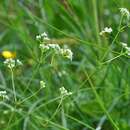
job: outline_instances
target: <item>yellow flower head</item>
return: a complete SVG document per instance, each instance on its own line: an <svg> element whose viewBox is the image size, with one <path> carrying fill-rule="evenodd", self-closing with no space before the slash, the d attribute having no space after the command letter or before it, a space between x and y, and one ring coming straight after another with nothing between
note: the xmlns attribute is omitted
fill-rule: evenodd
<svg viewBox="0 0 130 130"><path fill-rule="evenodd" d="M5 59L14 58L16 57L16 53L15 52L7 51L2 51L1 54Z"/></svg>

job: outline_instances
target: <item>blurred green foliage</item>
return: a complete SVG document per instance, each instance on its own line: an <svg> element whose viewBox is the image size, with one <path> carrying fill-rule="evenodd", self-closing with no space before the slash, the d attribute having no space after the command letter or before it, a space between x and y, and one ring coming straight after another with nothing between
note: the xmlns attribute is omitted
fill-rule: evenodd
<svg viewBox="0 0 130 130"><path fill-rule="evenodd" d="M95 129L99 123L103 119L102 130L117 130L117 128L113 125L116 124L120 130L130 130L130 97L129 93L130 89L130 71L129 67L130 63L129 57L125 56L120 56L121 47L119 42L125 42L129 44L130 41L129 36L130 32L129 27L120 34L113 45L111 47L111 44L118 30L118 27L121 16L119 9L121 6L130 9L129 0L51 0L2 0L0 3L0 51L8 50L11 51L16 52L18 58L23 62L23 66L17 68L14 72L15 84L18 101L17 103L13 103L13 96L10 71L4 66L3 61L4 60L1 56L0 69L0 90L6 90L10 98L10 101L0 101L0 110L1 114L0 119L0 129L3 130L88 130ZM51 60L51 56L43 58L43 63L39 65L39 58L41 54L39 47L39 42L36 41L36 35L46 31L50 39L60 44L61 47L68 46L74 53L72 63L66 59L62 59L58 55L54 60L52 64ZM60 101L60 95L59 88L63 86L69 91L73 92L73 95L64 99L55 117L50 121L48 121L55 111ZM113 28L113 34L103 37L99 36L99 32L106 26ZM39 91L40 86L39 81L41 80L45 81L47 87ZM109 50L109 54L104 57L104 54ZM112 59L114 59L110 62L105 62ZM123 21L123 25L126 25L125 21ZM23 102L19 104L22 100Z"/></svg>

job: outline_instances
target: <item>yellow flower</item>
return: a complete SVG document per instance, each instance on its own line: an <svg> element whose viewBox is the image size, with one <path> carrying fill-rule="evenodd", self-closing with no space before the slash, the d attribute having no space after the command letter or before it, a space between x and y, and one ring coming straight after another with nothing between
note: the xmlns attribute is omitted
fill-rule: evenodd
<svg viewBox="0 0 130 130"><path fill-rule="evenodd" d="M16 53L15 52L7 51L2 51L1 54L5 59L14 58L16 57Z"/></svg>

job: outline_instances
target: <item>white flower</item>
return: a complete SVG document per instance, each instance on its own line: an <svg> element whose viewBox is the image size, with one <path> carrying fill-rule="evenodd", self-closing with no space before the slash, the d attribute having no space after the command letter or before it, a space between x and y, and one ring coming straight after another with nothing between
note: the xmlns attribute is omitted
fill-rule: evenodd
<svg viewBox="0 0 130 130"><path fill-rule="evenodd" d="M130 52L130 47L127 47L126 45L125 49L129 52Z"/></svg>
<svg viewBox="0 0 130 130"><path fill-rule="evenodd" d="M41 88L45 88L46 86L45 82L44 81L40 81L40 86Z"/></svg>
<svg viewBox="0 0 130 130"><path fill-rule="evenodd" d="M101 130L101 127L99 126L95 129L97 130Z"/></svg>
<svg viewBox="0 0 130 130"><path fill-rule="evenodd" d="M42 51L46 51L49 50L49 46L48 46L44 44L40 44L40 46L39 46Z"/></svg>
<svg viewBox="0 0 130 130"><path fill-rule="evenodd" d="M16 60L17 65L20 65L18 66L23 65L21 61L18 59L16 59Z"/></svg>
<svg viewBox="0 0 130 130"><path fill-rule="evenodd" d="M71 50L69 49L60 49L60 53L65 57L71 60L72 60L73 54Z"/></svg>
<svg viewBox="0 0 130 130"><path fill-rule="evenodd" d="M125 47L127 55L130 56L130 47Z"/></svg>
<svg viewBox="0 0 130 130"><path fill-rule="evenodd" d="M124 48L127 47L127 44L122 42L120 42L123 48L124 46Z"/></svg>
<svg viewBox="0 0 130 130"><path fill-rule="evenodd" d="M40 35L43 37L47 37L47 33L45 32Z"/></svg>
<svg viewBox="0 0 130 130"><path fill-rule="evenodd" d="M110 33L112 32L112 28L105 27L104 30L105 32Z"/></svg>
<svg viewBox="0 0 130 130"><path fill-rule="evenodd" d="M63 71L59 72L61 71L58 72L59 77L61 77L67 74L67 73L64 69Z"/></svg>
<svg viewBox="0 0 130 130"><path fill-rule="evenodd" d="M105 27L104 30L103 29L100 33L100 35L102 35L106 33L111 33L113 31L112 28Z"/></svg>
<svg viewBox="0 0 130 130"><path fill-rule="evenodd" d="M122 15L126 16L127 18L128 20L130 16L130 11L129 13L128 9L124 8L119 8Z"/></svg>
<svg viewBox="0 0 130 130"><path fill-rule="evenodd" d="M41 38L40 34L39 36L38 34L36 37L36 40L40 40Z"/></svg>
<svg viewBox="0 0 130 130"><path fill-rule="evenodd" d="M62 96L65 96L72 95L72 92L68 92L64 87L62 87L59 89Z"/></svg>
<svg viewBox="0 0 130 130"><path fill-rule="evenodd" d="M53 50L59 51L60 50L60 46L57 44L48 44L48 45L50 49L55 49Z"/></svg>
<svg viewBox="0 0 130 130"><path fill-rule="evenodd" d="M47 44L41 43L43 44L40 44L39 48L44 52L52 49L53 50L54 50L56 54L60 54L65 57L71 60L72 60L73 54L71 50L69 49L65 49L59 48L61 47L57 44Z"/></svg>
<svg viewBox="0 0 130 130"><path fill-rule="evenodd" d="M4 62L5 65L7 65L7 67L11 69L15 67L15 60L10 58L11 59L6 59Z"/></svg>
<svg viewBox="0 0 130 130"><path fill-rule="evenodd" d="M50 40L48 37L47 33L45 32L36 36L36 40L41 41L46 40Z"/></svg>
<svg viewBox="0 0 130 130"><path fill-rule="evenodd" d="M130 52L126 54L128 55L129 56L130 56Z"/></svg>
<svg viewBox="0 0 130 130"><path fill-rule="evenodd" d="M18 65L22 65L22 62L18 59L15 60L11 58L7 59L4 61L5 66L6 64L7 66L7 67L11 69L15 67L16 65L20 66Z"/></svg>
<svg viewBox="0 0 130 130"><path fill-rule="evenodd" d="M8 92L4 91L0 91L0 96L3 95L4 95Z"/></svg>
<svg viewBox="0 0 130 130"><path fill-rule="evenodd" d="M124 49L125 49L128 56L130 56L130 47L128 47L126 43L120 42L120 43Z"/></svg>
<svg viewBox="0 0 130 130"><path fill-rule="evenodd" d="M9 99L7 95L7 92L5 91L0 91L0 97L3 99Z"/></svg>
<svg viewBox="0 0 130 130"><path fill-rule="evenodd" d="M44 37L44 40L51 40L47 37Z"/></svg>
<svg viewBox="0 0 130 130"><path fill-rule="evenodd" d="M60 49L60 46L57 44L50 44L44 45L46 44L40 44L40 49L41 47L42 51L46 51L50 49L52 49L58 53Z"/></svg>

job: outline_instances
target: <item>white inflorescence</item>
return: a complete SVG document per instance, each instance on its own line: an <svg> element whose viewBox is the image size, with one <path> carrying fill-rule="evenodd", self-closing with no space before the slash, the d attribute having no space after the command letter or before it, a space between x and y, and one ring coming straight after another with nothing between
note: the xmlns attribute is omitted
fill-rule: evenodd
<svg viewBox="0 0 130 130"><path fill-rule="evenodd" d="M126 45L128 44L121 42L122 47L124 47L124 48L128 46Z"/></svg>
<svg viewBox="0 0 130 130"><path fill-rule="evenodd" d="M72 92L68 92L64 87L62 87L59 89L62 96L65 96L72 95Z"/></svg>
<svg viewBox="0 0 130 130"><path fill-rule="evenodd" d="M45 88L46 87L46 83L44 81L40 81L40 86L41 88Z"/></svg>
<svg viewBox="0 0 130 130"><path fill-rule="evenodd" d="M124 8L119 8L122 15L126 16L127 18L128 20L130 16L130 11L129 13L128 9Z"/></svg>
<svg viewBox="0 0 130 130"><path fill-rule="evenodd" d="M7 95L7 92L5 91L0 91L0 97L2 97L4 99L9 99Z"/></svg>
<svg viewBox="0 0 130 130"><path fill-rule="evenodd" d="M68 74L67 73L65 70L63 70L58 72L59 77L61 77Z"/></svg>
<svg viewBox="0 0 130 130"><path fill-rule="evenodd" d="M43 52L47 51L48 50L52 49L57 52L61 51L60 50L60 46L57 44L50 44L44 45L46 44L40 44L40 47Z"/></svg>
<svg viewBox="0 0 130 130"><path fill-rule="evenodd" d="M72 60L73 54L71 50L69 49L60 49L60 53L65 57L71 60Z"/></svg>
<svg viewBox="0 0 130 130"><path fill-rule="evenodd" d="M15 66L15 60L10 58L11 59L6 59L4 62L5 66L6 64L8 68L14 68Z"/></svg>
<svg viewBox="0 0 130 130"><path fill-rule="evenodd" d="M120 45L121 43L122 47L126 50L127 55L129 55L130 57L130 47L128 47L126 43L121 42Z"/></svg>
<svg viewBox="0 0 130 130"><path fill-rule="evenodd" d="M101 130L101 127L99 126L95 129L97 130Z"/></svg>
<svg viewBox="0 0 130 130"><path fill-rule="evenodd" d="M49 40L49 39L46 32L43 33L36 36L36 40L40 41L45 40Z"/></svg>
<svg viewBox="0 0 130 130"><path fill-rule="evenodd" d="M39 47L43 52L44 52L50 49L49 46L48 46L44 44L40 44Z"/></svg>
<svg viewBox="0 0 130 130"><path fill-rule="evenodd" d="M106 34L104 33L109 33L109 34L113 31L112 28L105 27L104 30L103 29L100 33L100 35Z"/></svg>
<svg viewBox="0 0 130 130"><path fill-rule="evenodd" d="M18 59L15 60L11 58L7 59L4 61L5 66L6 64L7 66L7 67L11 69L15 67L16 65L20 66L18 65L22 65L22 62Z"/></svg>
<svg viewBox="0 0 130 130"><path fill-rule="evenodd" d="M65 49L67 48L63 49L57 44L47 44L41 43L39 46L39 48L43 51L41 52L45 52L49 50L53 50L58 54L62 55L62 56L67 58L71 60L72 60L73 54L71 50L69 49ZM41 38L40 39L42 38L40 37L46 38L44 37L48 38L47 34L45 32L42 34L37 36L37 39Z"/></svg>
<svg viewBox="0 0 130 130"><path fill-rule="evenodd" d="M16 63L19 67L20 66L24 64L18 59L16 59Z"/></svg>
<svg viewBox="0 0 130 130"><path fill-rule="evenodd" d="M60 46L57 44L48 44L48 46L50 49L54 49L58 51L60 50Z"/></svg>

